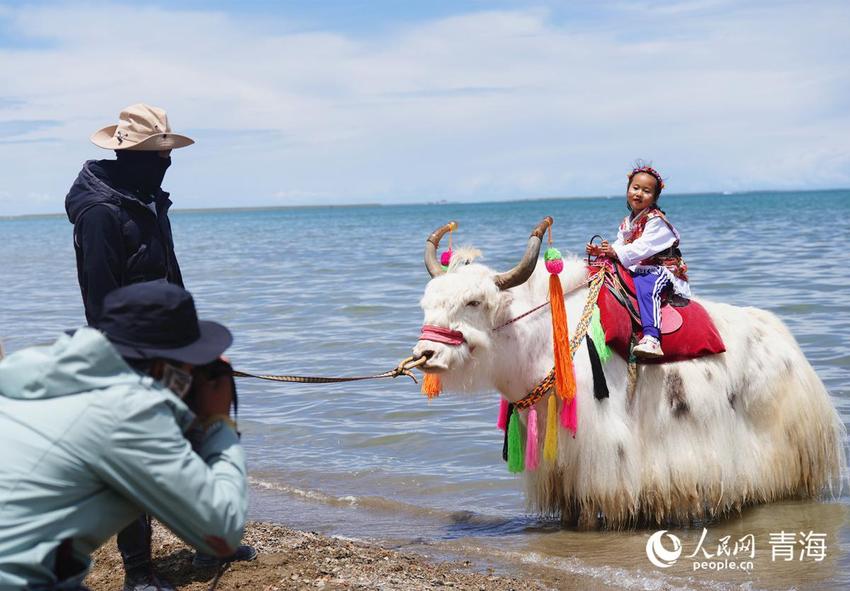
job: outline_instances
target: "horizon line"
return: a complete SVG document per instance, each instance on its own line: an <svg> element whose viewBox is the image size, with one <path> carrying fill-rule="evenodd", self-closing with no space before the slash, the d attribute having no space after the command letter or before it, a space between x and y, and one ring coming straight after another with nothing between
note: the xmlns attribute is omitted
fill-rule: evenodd
<svg viewBox="0 0 850 591"><path fill-rule="evenodd" d="M446 199L410 202L374 202L310 205L282 205L226 206L199 208L184 208L176 207L170 211L174 213L199 213L307 209L329 209L387 207L462 205L481 205L514 202L526 202L583 199L612 199L618 195L590 195L588 196L557 196L514 198L495 200L473 201L460 200L454 201ZM705 191L665 194L670 197L689 197L711 195L738 196L762 193L816 193L850 191L850 186L824 189L760 189L737 191ZM66 212L53 212L49 213L0 215L0 221L8 221L24 219L41 219L67 216Z"/></svg>

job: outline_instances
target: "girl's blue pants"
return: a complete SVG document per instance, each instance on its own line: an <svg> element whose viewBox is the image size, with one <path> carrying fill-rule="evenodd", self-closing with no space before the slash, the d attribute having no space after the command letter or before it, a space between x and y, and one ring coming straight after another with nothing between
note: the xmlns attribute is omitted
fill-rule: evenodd
<svg viewBox="0 0 850 591"><path fill-rule="evenodd" d="M634 283L637 297L644 336L650 336L660 340L661 334L660 330L661 324L661 299L663 292L671 287L671 283L666 273L660 270L638 271L633 274Z"/></svg>

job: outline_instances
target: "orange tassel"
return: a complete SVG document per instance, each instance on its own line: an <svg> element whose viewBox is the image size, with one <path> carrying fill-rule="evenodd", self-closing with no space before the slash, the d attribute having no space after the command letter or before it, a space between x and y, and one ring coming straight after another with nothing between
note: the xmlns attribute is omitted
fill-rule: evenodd
<svg viewBox="0 0 850 591"><path fill-rule="evenodd" d="M441 392L442 387L439 374L430 373L426 373L423 380L421 391L427 396L429 400L438 396Z"/></svg>
<svg viewBox="0 0 850 591"><path fill-rule="evenodd" d="M553 329L554 355L555 362L556 390L559 397L568 403L575 397L576 387L572 358L569 347L569 329L562 288L559 276L550 273L549 282L549 292Z"/></svg>

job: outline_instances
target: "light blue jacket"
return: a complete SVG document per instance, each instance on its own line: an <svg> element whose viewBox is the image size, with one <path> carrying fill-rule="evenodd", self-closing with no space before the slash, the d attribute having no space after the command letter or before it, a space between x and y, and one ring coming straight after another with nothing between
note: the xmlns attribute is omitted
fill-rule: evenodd
<svg viewBox="0 0 850 591"><path fill-rule="evenodd" d="M87 575L91 552L145 511L154 516L186 542L207 553L222 555L232 552L241 540L247 509L245 458L236 433L224 422L216 423L200 436L194 452L185 435L195 416L177 396L154 380L130 368L100 332L85 327L47 347L34 347L16 352L0 362L0 590L57 585L55 570L57 549L64 540L70 540L77 569L65 583L78 583Z"/></svg>

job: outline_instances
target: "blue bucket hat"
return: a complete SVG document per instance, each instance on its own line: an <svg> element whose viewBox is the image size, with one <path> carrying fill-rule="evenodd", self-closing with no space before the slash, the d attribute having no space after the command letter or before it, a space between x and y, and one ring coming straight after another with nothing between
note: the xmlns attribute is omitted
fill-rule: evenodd
<svg viewBox="0 0 850 591"><path fill-rule="evenodd" d="M232 343L232 335L226 327L215 322L199 320L191 294L178 286L160 280L134 284L116 289L105 296L99 317L91 325L103 333L123 357L130 359L152 359L159 358L197 365L204 365L217 359Z"/></svg>

